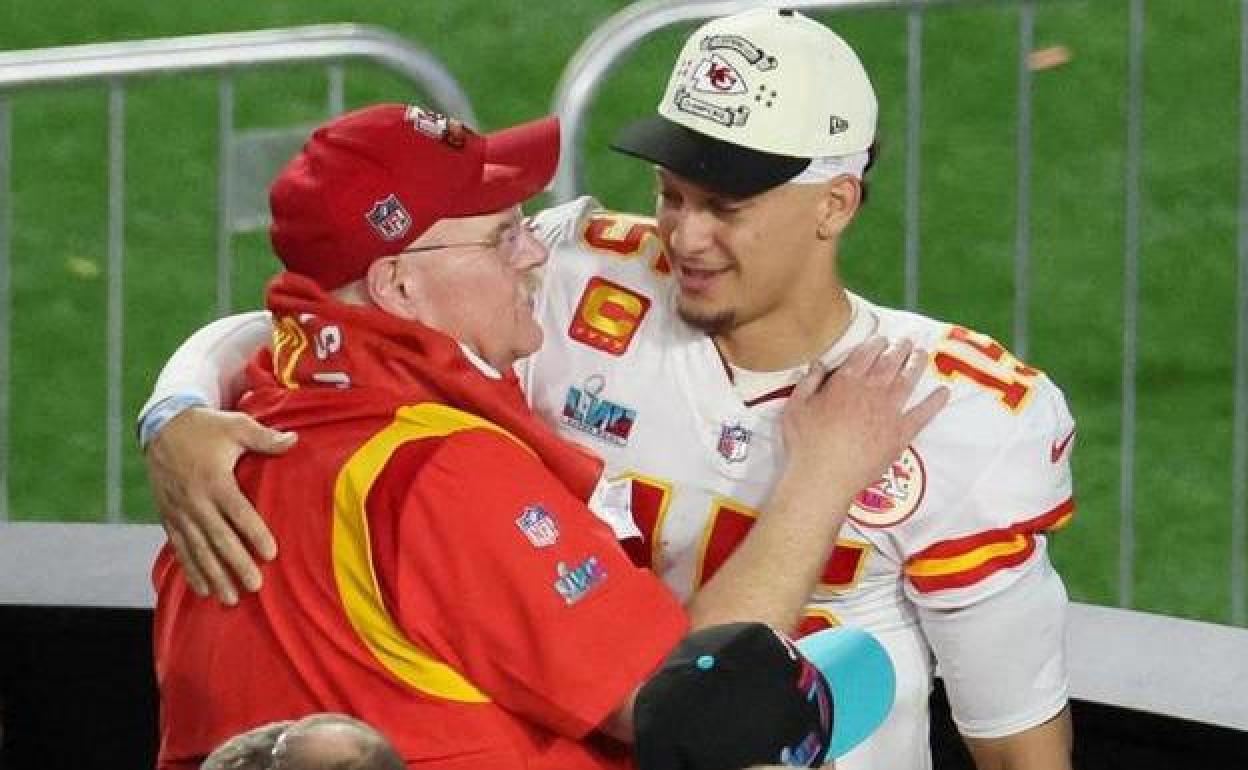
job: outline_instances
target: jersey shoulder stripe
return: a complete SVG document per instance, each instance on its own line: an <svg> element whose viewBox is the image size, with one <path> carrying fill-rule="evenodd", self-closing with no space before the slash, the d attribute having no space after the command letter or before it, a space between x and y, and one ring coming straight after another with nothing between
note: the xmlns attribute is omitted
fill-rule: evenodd
<svg viewBox="0 0 1248 770"><path fill-rule="evenodd" d="M936 543L909 557L903 570L914 587L924 593L972 585L999 571L1025 563L1036 549L1036 534L1062 529L1073 516L1075 507L1073 498L1069 498L1044 514L1017 523L1009 527L977 533L969 536Z"/></svg>

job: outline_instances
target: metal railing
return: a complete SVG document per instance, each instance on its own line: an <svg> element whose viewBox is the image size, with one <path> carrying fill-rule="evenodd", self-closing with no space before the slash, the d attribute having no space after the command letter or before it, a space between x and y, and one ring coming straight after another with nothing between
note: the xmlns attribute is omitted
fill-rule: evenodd
<svg viewBox="0 0 1248 770"><path fill-rule="evenodd" d="M1140 174L1142 163L1145 0L1129 0L1124 179L1125 201L1121 420L1118 605L1133 607L1137 549L1135 523L1137 392L1139 330ZM675 1L662 0L629 6L600 26L577 51L560 79L553 106L563 125L563 159L553 187L555 200L562 203L583 193L584 140L587 118L600 85L617 64L645 38L669 26L739 12L759 5L748 0ZM1248 425L1248 212L1248 63L1248 0L1242 0L1241 182L1238 261L1239 289L1236 302L1237 333L1233 408L1230 570L1231 621L1237 625L1248 624ZM799 0L783 6L822 12L890 8L907 12L907 36L904 228L904 306L913 310L918 303L921 256L920 199L922 100L922 35L924 11L957 0ZM1013 352L1027 357L1031 287L1032 75L1025 56L1034 44L1035 0L1017 0L1019 45L1016 146L1016 226L1014 242Z"/></svg>
<svg viewBox="0 0 1248 770"><path fill-rule="evenodd" d="M123 449L122 374L125 238L125 100L127 84L134 79L181 73L218 72L219 167L217 209L217 312L229 312L233 266L232 241L238 218L231 209L237 177L234 74L266 65L324 63L328 70L327 112L332 115L344 110L344 61L365 60L384 66L426 90L435 105L475 123L471 102L445 67L427 51L385 30L353 23L62 47L0 53L0 384L0 445L6 449L0 457L0 523L8 519L9 461L11 313L12 165L11 94L19 90L85 83L105 83L108 90L108 194L106 363L107 391L105 492L107 521L122 521L122 465Z"/></svg>

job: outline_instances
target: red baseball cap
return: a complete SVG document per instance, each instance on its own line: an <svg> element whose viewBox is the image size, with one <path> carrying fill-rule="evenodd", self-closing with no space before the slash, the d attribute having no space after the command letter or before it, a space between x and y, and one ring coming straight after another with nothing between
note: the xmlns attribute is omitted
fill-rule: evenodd
<svg viewBox="0 0 1248 770"><path fill-rule="evenodd" d="M559 159L559 131L557 118L548 117L482 136L458 121L423 107L387 103L347 113L319 127L299 152L280 172L270 189L271 241L275 252L289 271L310 277L329 290L361 278L376 259L397 254L440 219L495 213L525 201L549 185Z"/></svg>

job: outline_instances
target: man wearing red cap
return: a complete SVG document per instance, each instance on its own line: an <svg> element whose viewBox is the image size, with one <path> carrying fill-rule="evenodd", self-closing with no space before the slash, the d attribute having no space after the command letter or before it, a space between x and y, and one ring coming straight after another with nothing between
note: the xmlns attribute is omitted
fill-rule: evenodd
<svg viewBox="0 0 1248 770"><path fill-rule="evenodd" d="M251 361L241 408L264 424L299 433L299 443L280 457L245 456L235 471L244 493L266 512L284 557L265 566L265 588L232 608L196 595L168 545L153 568L157 594L154 642L161 705L161 768L192 768L222 740L256 725L320 711L352 713L386 734L409 766L450 770L628 767L630 756L601 733L658 746L696 744L679 720L650 718L650 733L633 735L633 698L657 710L668 696L635 695L677 643L703 650L707 640L686 631L760 617L754 606L801 605L855 492L880 472L941 404L939 396L904 409L917 377L907 353L869 344L832 378L809 377L785 419L792 463L771 498L768 517L731 567L686 610L650 571L632 566L611 529L611 490L598 459L563 441L528 409L511 366L540 347L543 334L532 313L531 274L548 256L521 219L519 205L548 183L557 161L558 125L550 118L485 136L422 108L386 105L349 113L319 128L271 187L272 245L286 268L268 287L273 347ZM739 755L757 761L819 762L833 745L831 706L798 709L772 747L769 731ZM853 687L817 685L779 665L780 698L854 709ZM782 552L792 573L760 596L759 577ZM709 670L740 671L712 654L696 654ZM781 660L796 653L772 644Z"/></svg>

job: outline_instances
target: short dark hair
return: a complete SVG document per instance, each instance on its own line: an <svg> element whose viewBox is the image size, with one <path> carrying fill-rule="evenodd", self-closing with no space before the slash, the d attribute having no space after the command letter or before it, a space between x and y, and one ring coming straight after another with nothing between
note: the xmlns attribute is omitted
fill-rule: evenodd
<svg viewBox="0 0 1248 770"><path fill-rule="evenodd" d="M863 170L860 182L860 198L859 205L865 205L868 199L868 191L867 174L873 168L877 161L880 153L880 142L878 138L872 142L867 151L868 155L867 162Z"/></svg>

